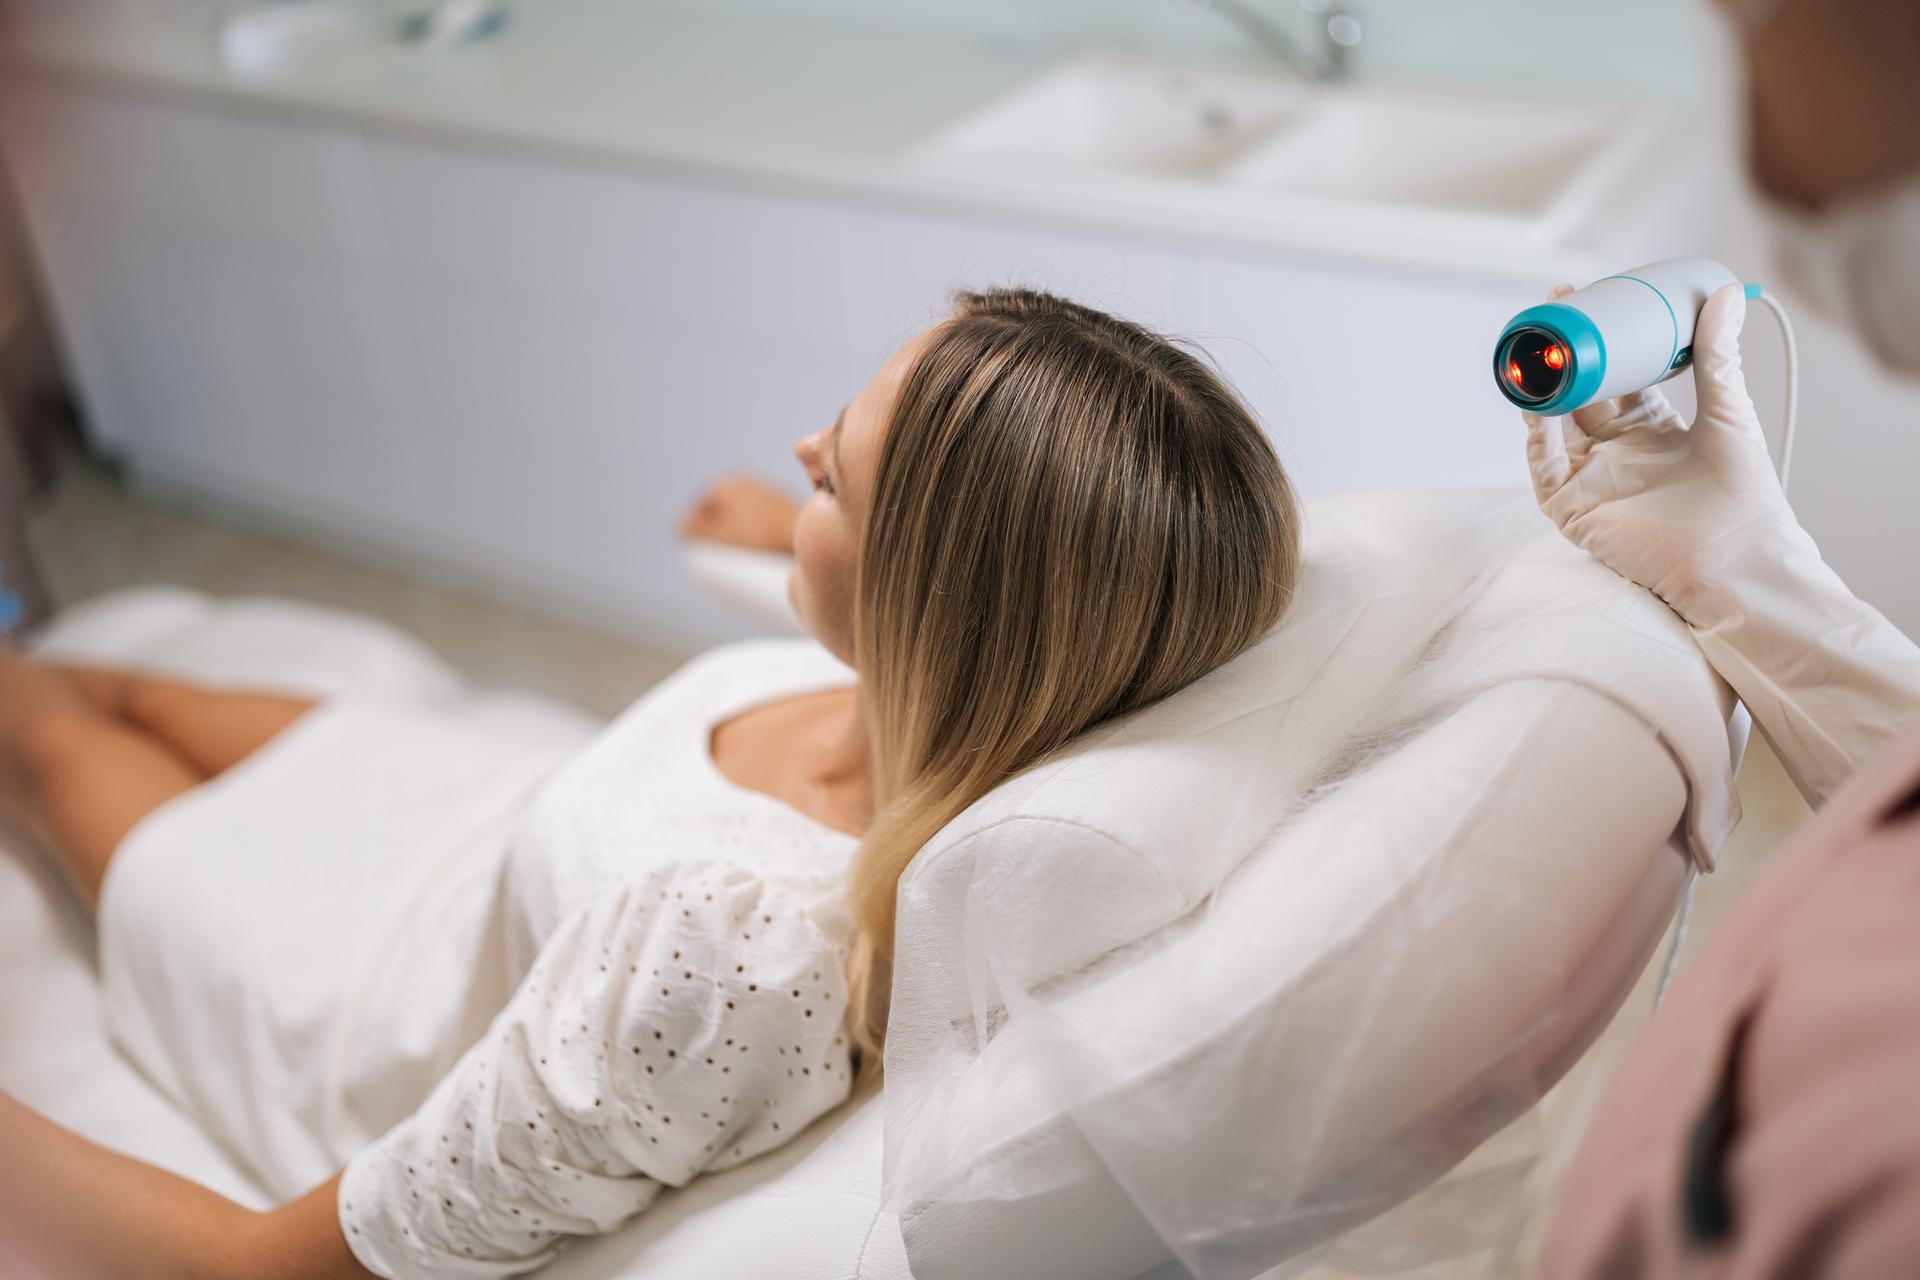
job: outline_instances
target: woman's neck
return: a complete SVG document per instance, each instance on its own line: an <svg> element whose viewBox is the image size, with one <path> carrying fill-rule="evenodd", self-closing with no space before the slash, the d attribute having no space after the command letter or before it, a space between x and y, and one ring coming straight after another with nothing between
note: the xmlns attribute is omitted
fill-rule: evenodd
<svg viewBox="0 0 1920 1280"><path fill-rule="evenodd" d="M857 687L844 687L793 696L747 710L713 727L708 748L718 771L745 788L765 792L835 828L856 835L863 833L872 813L871 761L867 725Z"/></svg>
<svg viewBox="0 0 1920 1280"><path fill-rule="evenodd" d="M819 745L810 753L811 761L807 774L809 783L834 798L843 812L860 814L862 830L871 811L871 740L864 702L856 685L843 699L832 706L821 722Z"/></svg>

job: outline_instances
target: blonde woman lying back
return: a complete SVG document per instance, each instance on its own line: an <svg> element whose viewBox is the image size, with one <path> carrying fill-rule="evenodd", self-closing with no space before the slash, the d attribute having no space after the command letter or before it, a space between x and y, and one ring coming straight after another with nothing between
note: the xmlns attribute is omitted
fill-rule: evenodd
<svg viewBox="0 0 1920 1280"><path fill-rule="evenodd" d="M711 651L661 683L589 742L532 724L481 723L441 709L212 690L126 672L42 666L0 651L0 749L14 818L41 831L95 912L113 1038L284 1203L263 1214L79 1138L0 1096L0 1217L6 1238L60 1277L469 1277L535 1270L578 1236L614 1230L668 1188L764 1154L843 1101L881 1063L897 879L928 838L981 795L1093 726L1162 698L1230 659L1275 624L1292 593L1300 562L1296 503L1267 437L1218 376L1194 356L1129 323L1039 292L961 294L955 311L897 351L833 422L796 447L816 491L796 515L752 486L717 486L682 528L793 550L792 603L818 642L748 641Z"/></svg>

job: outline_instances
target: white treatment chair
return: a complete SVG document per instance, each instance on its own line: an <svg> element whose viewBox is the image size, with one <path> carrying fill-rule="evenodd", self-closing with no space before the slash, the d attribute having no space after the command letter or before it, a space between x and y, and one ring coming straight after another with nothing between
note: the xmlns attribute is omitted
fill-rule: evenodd
<svg viewBox="0 0 1920 1280"><path fill-rule="evenodd" d="M1609 1019L1667 925L1688 871L1679 827L1700 781L1675 750L1674 726L1577 681L1536 677L1493 686L1407 738L1331 794L1324 820L1339 823L1343 854L1286 909L1312 915L1315 927L1286 931L1292 950L1251 953L1304 974L1361 970L1367 949L1322 947L1340 920L1365 921L1380 874L1354 837L1356 816L1399 807L1476 816L1471 839L1449 841L1428 869L1461 879L1464 902L1483 879L1487 909L1415 941L1439 949L1470 944L1482 963L1456 967L1378 1042L1366 1074L1372 1101L1406 1122L1391 1137L1401 1166L1430 1181L1470 1151L1494 1121L1479 1083L1555 1080ZM768 1157L669 1193L626 1228L572 1249L545 1273L563 1280L688 1280L718 1275L840 1280L915 1277L1178 1277L1182 1272L1131 1196L1085 1151L1075 1120L1038 1083L979 1098L953 1166L952 1194L923 1197L898 1219L881 1204L884 1094L872 1088ZM0 865L0 1087L82 1132L257 1206L265 1200L234 1163L116 1054L101 1030L90 923L36 853L13 847ZM286 601L216 601L178 590L143 588L67 609L37 640L44 649L77 659L130 662L202 679L319 692L351 689L433 699L471 696L446 668L409 638L364 618ZM783 562L723 548L692 547L688 568L736 602L758 601L770 630L796 631L785 603ZM918 858L903 885L903 920L924 931L947 886L968 882L981 847L951 828ZM1703 664L1676 714L1712 720L1723 734L1721 764L1737 758L1744 724ZM1014 1200L972 1194L1033 1159L1065 1172L1046 1194ZM1291 1000L1337 1022L1348 992L1302 980ZM1031 792L1001 788L999 818L1045 816ZM1147 1099L1193 1064L1146 1066L1132 1084ZM1499 906L1522 896L1546 905L1555 927L1544 932ZM1125 970L1076 993L1089 1009L1125 995ZM1423 517L1435 522L1485 506L1486 495L1462 495L1457 506L1427 498ZM1325 1066L1304 1041L1283 1074L1304 1080ZM1218 698L1218 680L1160 704L1188 709ZM1143 748L1177 764L1182 743L1172 738ZM954 825L974 834L984 813L978 805ZM1516 1046L1515 1028L1545 1028ZM1300 1016L1276 1006L1250 1016Z"/></svg>

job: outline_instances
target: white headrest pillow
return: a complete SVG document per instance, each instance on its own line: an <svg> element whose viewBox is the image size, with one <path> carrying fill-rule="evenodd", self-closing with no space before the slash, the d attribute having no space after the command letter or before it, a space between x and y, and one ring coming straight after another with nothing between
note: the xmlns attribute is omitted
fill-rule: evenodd
<svg viewBox="0 0 1920 1280"><path fill-rule="evenodd" d="M1350 495L1308 508L1308 571L1289 617L1247 654L1160 703L1095 732L983 798L927 845L902 879L888 1061L888 1185L916 1276L1124 1275L1176 1253L1226 1266L1298 1254L1419 1190L1540 1095L1611 1015L1663 930L1690 858L1705 865L1738 816L1727 720L1736 704L1665 605L1566 544L1522 491Z"/></svg>

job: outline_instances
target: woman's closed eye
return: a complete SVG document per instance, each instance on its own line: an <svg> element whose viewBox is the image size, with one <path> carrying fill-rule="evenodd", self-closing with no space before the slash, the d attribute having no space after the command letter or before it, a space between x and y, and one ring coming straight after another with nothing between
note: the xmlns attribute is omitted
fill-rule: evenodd
<svg viewBox="0 0 1920 1280"><path fill-rule="evenodd" d="M818 473L810 476L814 489L832 496L836 491L827 472L823 469Z"/></svg>

